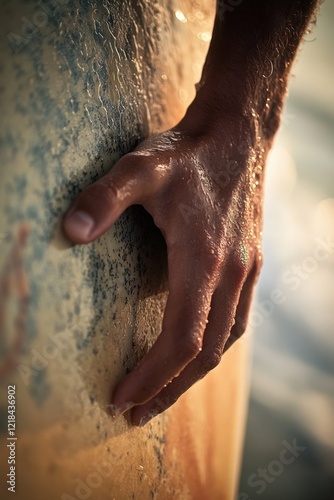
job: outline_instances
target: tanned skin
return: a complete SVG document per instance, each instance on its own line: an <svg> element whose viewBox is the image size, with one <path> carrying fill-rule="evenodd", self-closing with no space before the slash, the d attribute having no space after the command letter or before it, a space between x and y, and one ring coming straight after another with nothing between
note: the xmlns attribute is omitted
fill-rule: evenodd
<svg viewBox="0 0 334 500"><path fill-rule="evenodd" d="M218 2L212 39L195 99L190 105L183 119L172 129L144 141L132 152L122 157L105 176L85 189L74 202L63 221L63 228L69 239L80 244L92 242L108 230L129 205L141 204L150 214L166 240L168 255L168 276L169 296L164 314L162 330L156 342L134 370L118 383L112 397L115 412L121 414L130 409L133 424L142 425L171 405L189 388L218 364L223 353L245 330L254 287L261 267L261 252L263 181L266 159L279 124L292 62L305 32L319 3L315 0L244 0L239 2Z"/></svg>

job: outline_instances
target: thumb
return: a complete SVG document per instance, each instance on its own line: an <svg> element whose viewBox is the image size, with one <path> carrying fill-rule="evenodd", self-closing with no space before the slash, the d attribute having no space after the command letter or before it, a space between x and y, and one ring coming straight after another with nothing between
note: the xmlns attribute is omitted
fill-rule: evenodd
<svg viewBox="0 0 334 500"><path fill-rule="evenodd" d="M147 169L140 168L143 158L130 153L121 158L107 174L97 181L86 188L73 203L63 220L63 230L70 240L77 243L88 243L94 240L107 231L118 218L130 205L142 203L152 190L152 182L149 182Z"/></svg>

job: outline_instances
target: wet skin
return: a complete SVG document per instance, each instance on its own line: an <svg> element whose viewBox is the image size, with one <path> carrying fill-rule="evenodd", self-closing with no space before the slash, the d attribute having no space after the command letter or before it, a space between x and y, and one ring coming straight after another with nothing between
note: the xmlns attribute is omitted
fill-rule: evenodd
<svg viewBox="0 0 334 500"><path fill-rule="evenodd" d="M267 5L265 0L244 1L233 8L219 1L212 40L196 96L183 119L173 129L147 139L132 152L122 157L104 177L85 189L73 203L63 220L63 228L69 239L80 244L89 243L104 234L129 205L141 204L152 216L155 223L165 237L168 254L168 276L169 294L163 320L162 330L156 342L134 370L118 383L112 397L113 412L119 414L131 409L131 420L136 425L143 425L150 419L170 406L190 387L218 364L223 353L245 330L254 287L262 263L261 248L263 178L266 159L278 127L291 64L318 2L310 0L276 0Z"/></svg>

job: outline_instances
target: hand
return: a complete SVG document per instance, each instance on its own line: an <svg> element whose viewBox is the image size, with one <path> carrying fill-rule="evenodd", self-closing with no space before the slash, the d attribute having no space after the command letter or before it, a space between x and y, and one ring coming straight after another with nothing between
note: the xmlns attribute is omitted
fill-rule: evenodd
<svg viewBox="0 0 334 500"><path fill-rule="evenodd" d="M88 243L103 235L129 205L141 204L150 214L166 240L168 256L168 279L169 293L161 332L156 342L134 370L119 382L114 392L112 401L120 414L132 408L132 422L140 426L171 405L190 387L218 364L223 353L245 330L253 289L261 264L260 242L262 219L262 169L265 159L265 149L254 143L253 127L242 118L234 117L219 119L219 126L206 126L203 133L203 122L187 116L176 128L145 140L134 152L123 156L105 176L84 190L73 204L63 221L63 228L70 239L77 243Z"/></svg>

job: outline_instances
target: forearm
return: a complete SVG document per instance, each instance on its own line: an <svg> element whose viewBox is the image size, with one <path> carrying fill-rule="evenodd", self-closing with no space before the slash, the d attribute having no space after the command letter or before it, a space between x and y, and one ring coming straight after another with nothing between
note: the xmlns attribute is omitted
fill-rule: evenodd
<svg viewBox="0 0 334 500"><path fill-rule="evenodd" d="M289 73L300 42L315 12L319 0L243 0L234 6L218 0L217 10L212 39L195 100L189 108L189 115L194 116L200 111L203 116L207 112L212 120L219 121L222 115L241 115L251 122L254 117L257 121L262 138L271 141L278 127L282 106L286 92Z"/></svg>

